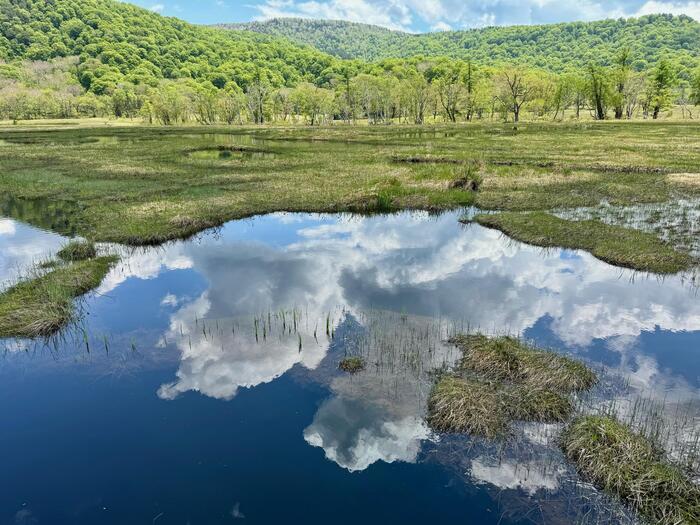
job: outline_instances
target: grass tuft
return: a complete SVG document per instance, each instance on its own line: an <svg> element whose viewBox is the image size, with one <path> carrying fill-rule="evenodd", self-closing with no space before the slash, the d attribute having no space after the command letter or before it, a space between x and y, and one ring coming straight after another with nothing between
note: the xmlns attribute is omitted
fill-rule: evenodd
<svg viewBox="0 0 700 525"><path fill-rule="evenodd" d="M438 380L431 393L428 403L428 423L435 431L447 433L465 433L483 436L489 438L494 438L502 435L507 431L509 420L502 393L497 387L490 383L474 379L467 379L453 375L445 375Z"/></svg>
<svg viewBox="0 0 700 525"><path fill-rule="evenodd" d="M113 255L71 263L57 268L44 275L21 282L0 294L0 337L24 337L29 338L52 335L74 319L76 312L73 300L98 286L104 277L117 260Z"/></svg>
<svg viewBox="0 0 700 525"><path fill-rule="evenodd" d="M455 336L451 341L462 350L463 356L458 367L464 371L471 371L497 381L522 382L534 388L567 392L582 391L590 388L598 381L595 373L583 364L570 358L530 346L516 338L508 337L489 338L480 334Z"/></svg>
<svg viewBox="0 0 700 525"><path fill-rule="evenodd" d="M582 476L589 480L599 488L617 496L652 523L664 525L700 524L700 487L692 482L680 469L664 461L660 452L646 439L613 418L601 416L584 416L574 421L563 434L561 444L566 455L577 467Z"/></svg>
<svg viewBox="0 0 700 525"><path fill-rule="evenodd" d="M62 260L68 262L80 261L95 258L97 254L96 246L93 243L85 241L71 241L60 250L56 255Z"/></svg>
<svg viewBox="0 0 700 525"><path fill-rule="evenodd" d="M365 362L363 358L355 356L352 357L347 357L342 360L339 365L339 369L345 372L353 374L357 373L365 369Z"/></svg>
<svg viewBox="0 0 700 525"><path fill-rule="evenodd" d="M597 220L573 221L565 220L543 212L521 213L507 212L487 215L478 215L473 219L483 226L496 229L517 240L541 247L557 247L571 249L583 249L602 261L621 267L661 274L674 274L690 268L697 263L690 254L677 251L673 246L650 233L618 226L609 225Z"/></svg>
<svg viewBox="0 0 700 525"><path fill-rule="evenodd" d="M462 350L463 356L453 374L441 377L433 388L428 403L428 422L433 429L439 432L465 432L491 438L502 435L512 421L549 422L563 422L572 416L574 406L568 394L591 388L597 381L596 374L583 364L569 358L536 348L510 337L489 338L479 334L456 336L450 341Z"/></svg>

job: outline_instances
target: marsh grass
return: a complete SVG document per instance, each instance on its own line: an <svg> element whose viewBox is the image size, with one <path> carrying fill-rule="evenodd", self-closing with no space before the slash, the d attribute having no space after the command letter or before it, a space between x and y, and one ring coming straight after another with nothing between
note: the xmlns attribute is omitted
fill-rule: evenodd
<svg viewBox="0 0 700 525"><path fill-rule="evenodd" d="M584 416L574 421L561 436L561 445L566 455L577 467L581 475L601 489L617 496L652 523L665 525L690 524L700 523L700 486L696 485L678 468L664 461L661 452L648 440L613 418L602 416Z"/></svg>
<svg viewBox="0 0 700 525"><path fill-rule="evenodd" d="M698 263L689 253L679 251L670 244L647 232L607 224L596 220L570 221L542 212L519 213L505 212L504 213L476 215L474 219L480 225L498 230L517 240L538 246L585 250L600 260L617 266L659 274L674 274L691 268Z"/></svg>
<svg viewBox="0 0 700 525"><path fill-rule="evenodd" d="M339 369L343 371L348 373L353 374L357 373L365 369L366 365L365 361L362 357L356 356L350 356L342 359L339 364Z"/></svg>
<svg viewBox="0 0 700 525"><path fill-rule="evenodd" d="M77 241L71 241L60 250L57 252L57 257L63 261L70 262L81 261L94 258L97 256L97 250L93 242L75 240Z"/></svg>
<svg viewBox="0 0 700 525"><path fill-rule="evenodd" d="M0 296L0 338L13 337L27 338L50 336L75 319L76 313L74 299L99 286L103 278L115 263L118 258L111 256L73 262L56 268L44 274L38 273L6 290Z"/></svg>
<svg viewBox="0 0 700 525"><path fill-rule="evenodd" d="M456 335L450 341L462 351L462 358L458 362L453 373L439 378L430 396L428 421L434 430L441 432L465 432L488 437L504 436L512 421L553 423L566 421L573 414L574 405L568 394L590 389L597 381L596 374L581 363L565 357L533 347L517 339L510 337L489 338L480 334Z"/></svg>
<svg viewBox="0 0 700 525"><path fill-rule="evenodd" d="M544 210L596 205L604 200L618 205L667 201L675 188L687 192L697 187L687 182L700 163L695 145L700 137L699 127L681 123L529 124L514 132L499 124L474 124L423 128L400 126L383 127L273 128L165 128L138 126L104 129L23 129L3 130L1 139L13 141L13 147L0 151L0 194L23 200L64 201L66 210L60 227L90 240L146 245L189 236L232 219L276 211L338 212L347 211L389 211L401 209L443 210L473 204L486 209L511 210ZM262 146L276 155L253 155L238 162L197 162L182 152L200 149L258 149ZM14 206L10 216L39 225L45 218L21 213L27 206ZM477 175L463 172L477 166ZM671 174L690 174L681 179Z"/></svg>
<svg viewBox="0 0 700 525"><path fill-rule="evenodd" d="M504 381L516 383L524 383L529 387L545 390L553 390L567 392L584 391L594 386L597 381L596 374L582 363L561 355L534 347L519 339L507 336L491 338L481 334L470 334L453 337L451 342L462 350L463 356L459 364L459 369L471 371L497 381Z"/></svg>
<svg viewBox="0 0 700 525"><path fill-rule="evenodd" d="M450 433L464 433L493 438L503 435L508 429L509 419L502 391L491 383L475 379L467 379L453 375L445 375L438 380L428 400L428 412L427 421L430 427L437 432Z"/></svg>

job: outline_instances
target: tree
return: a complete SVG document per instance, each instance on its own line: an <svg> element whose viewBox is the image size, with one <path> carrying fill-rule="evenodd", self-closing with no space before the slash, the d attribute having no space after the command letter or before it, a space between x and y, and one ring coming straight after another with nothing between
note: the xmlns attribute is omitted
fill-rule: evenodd
<svg viewBox="0 0 700 525"><path fill-rule="evenodd" d="M691 101L696 105L700 105L700 67L698 67L695 72L692 78L691 85Z"/></svg>
<svg viewBox="0 0 700 525"><path fill-rule="evenodd" d="M627 119L632 119L641 101L641 99L646 87L646 78L644 74L641 73L631 74L625 86L624 98L625 102L625 115Z"/></svg>
<svg viewBox="0 0 700 525"><path fill-rule="evenodd" d="M652 111L652 115L653 119L658 119L661 111L671 105L673 100L672 95L672 88L676 85L677 81L676 73L670 62L665 59L661 59L657 64L651 75L649 85L649 105Z"/></svg>
<svg viewBox="0 0 700 525"><path fill-rule="evenodd" d="M306 117L309 125L313 126L321 123L327 114L331 113L334 99L331 91L321 88L309 83L302 83L293 90L291 97L300 113Z"/></svg>
<svg viewBox="0 0 700 525"><path fill-rule="evenodd" d="M626 47L621 50L616 57L614 63L614 70L613 74L615 89L613 100L615 119L622 119L626 103L625 96L627 92L627 85L631 72L631 66L632 62L630 49Z"/></svg>
<svg viewBox="0 0 700 525"><path fill-rule="evenodd" d="M246 98L248 110L252 121L256 124L260 125L265 124L268 105L272 89L269 83L260 79L257 79L249 85L246 91Z"/></svg>
<svg viewBox="0 0 700 525"><path fill-rule="evenodd" d="M408 113L412 117L415 124L422 125L425 120L425 114L433 94L431 87L424 75L417 71L411 70L402 81L401 85Z"/></svg>
<svg viewBox="0 0 700 525"><path fill-rule="evenodd" d="M498 73L496 77L496 96L506 111L513 113L514 123L518 123L520 119L520 115L522 108L533 100L536 94L536 88L534 80L531 74L519 68L509 68Z"/></svg>
<svg viewBox="0 0 700 525"><path fill-rule="evenodd" d="M236 123L241 123L242 119L242 114L244 110L246 102L245 97L238 86L231 83L223 90L219 91L216 102L219 118L229 125Z"/></svg>
<svg viewBox="0 0 700 525"><path fill-rule="evenodd" d="M610 98L610 87L606 75L606 71L601 67L590 64L588 67L588 90L592 108L594 113L595 120L604 120L607 116L607 108Z"/></svg>

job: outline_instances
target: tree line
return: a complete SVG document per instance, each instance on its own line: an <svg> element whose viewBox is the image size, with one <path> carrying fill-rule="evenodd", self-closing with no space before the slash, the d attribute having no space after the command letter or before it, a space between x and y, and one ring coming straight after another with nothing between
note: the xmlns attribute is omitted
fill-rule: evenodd
<svg viewBox="0 0 700 525"><path fill-rule="evenodd" d="M233 78L199 79L185 78L140 82L122 81L99 93L87 89L78 80L81 63L77 57L0 64L0 118L15 120L46 118L99 117L140 118L150 123L173 125L194 122L202 124L263 124L271 122L305 123L312 126L338 121L352 123L365 119L371 124L398 122L415 124L485 120L519 121L524 118L556 120L590 118L598 120L643 118L656 119L672 108L683 118L693 119L696 115L695 106L700 105L700 66L690 75L679 74L679 69L671 60L661 59L650 70L638 71L633 67L634 57L628 49L622 49L609 66L590 65L558 74L543 70L517 65L489 66L445 58L394 59L372 64L339 60L313 81L301 80L292 86L283 85L264 68L254 69L243 88Z"/></svg>

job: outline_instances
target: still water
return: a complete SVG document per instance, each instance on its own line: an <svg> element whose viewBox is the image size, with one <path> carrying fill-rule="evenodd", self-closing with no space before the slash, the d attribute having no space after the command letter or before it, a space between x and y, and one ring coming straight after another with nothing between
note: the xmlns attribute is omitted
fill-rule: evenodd
<svg viewBox="0 0 700 525"><path fill-rule="evenodd" d="M454 332L476 330L496 334L517 334L591 364L604 379L594 393L580 401L584 409L613 405L622 418L638 400L664 409L672 435L668 447L682 456L685 442L699 431L698 390L700 386L700 296L687 275L663 279L615 268L581 252L532 248L475 225L459 225L459 212L435 216L407 213L376 217L276 214L231 223L195 238L147 250L102 246L123 256L96 292L81 302L82 321L49 341L0 341L0 523L111 524L328 523L629 523L624 510L578 478L556 448L557 425L518 425L505 445L462 436L435 436L424 423L426 400L435 372L450 366L458 356L445 341ZM31 265L53 255L66 238L6 217L0 220L0 288L10 285ZM369 367L354 377L337 371L340 359L362 353Z"/></svg>

